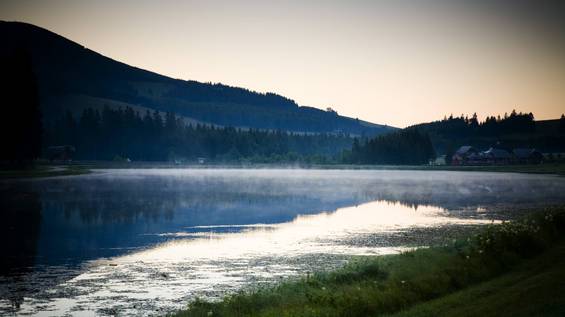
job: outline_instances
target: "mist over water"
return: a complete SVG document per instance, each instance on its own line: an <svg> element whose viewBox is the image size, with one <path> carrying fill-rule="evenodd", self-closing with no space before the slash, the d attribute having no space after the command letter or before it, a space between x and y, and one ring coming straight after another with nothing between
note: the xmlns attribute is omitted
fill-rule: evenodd
<svg viewBox="0 0 565 317"><path fill-rule="evenodd" d="M5 181L0 184L2 207L2 263L0 275L0 314L12 312L51 315L71 314L120 315L159 314L182 307L197 296L211 299L260 283L271 283L282 278L341 266L353 255L383 254L444 242L462 232L490 222L514 218L528 207L565 203L565 178L541 175L465 172L269 169L259 170L227 169L129 169L125 170L99 170L90 175L19 181Z"/></svg>

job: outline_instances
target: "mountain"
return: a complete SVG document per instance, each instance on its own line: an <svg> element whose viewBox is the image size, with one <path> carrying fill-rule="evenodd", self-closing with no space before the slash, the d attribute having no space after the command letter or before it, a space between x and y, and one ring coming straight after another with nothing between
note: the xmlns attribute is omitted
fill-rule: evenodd
<svg viewBox="0 0 565 317"><path fill-rule="evenodd" d="M184 118L185 122L200 123L211 125L261 129L271 129L311 133L342 133L372 136L393 130L393 128L339 115L332 111L324 111L316 108L297 105L295 101L273 93L260 93L241 88L224 85L174 79L128 65L108 58L54 33L30 24L15 22L0 22L1 52L5 54L15 50L25 50L31 57L40 92L40 100L44 118L48 121L60 117L66 109L78 115L85 107L95 108L107 106L111 108L130 106L135 110L144 111L149 109L165 112L174 112Z"/></svg>

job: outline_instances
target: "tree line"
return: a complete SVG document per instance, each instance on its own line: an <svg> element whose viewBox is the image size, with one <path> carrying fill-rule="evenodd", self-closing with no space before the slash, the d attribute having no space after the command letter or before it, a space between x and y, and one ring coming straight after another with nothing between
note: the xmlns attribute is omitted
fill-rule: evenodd
<svg viewBox="0 0 565 317"><path fill-rule="evenodd" d="M321 163L338 160L343 150L351 146L353 139L347 134L316 134L308 135L278 131L271 131L251 129L246 130L229 127L219 127L187 124L178 116L171 112L146 111L143 115L129 107L115 109L106 106L101 111L91 108L84 109L80 116L75 116L68 110L60 118L46 125L45 134L45 146L54 145L72 145L77 149L74 158L84 160L112 160L118 158L127 158L138 161L192 161L201 157L208 161L221 162L246 161L251 162L302 162Z"/></svg>
<svg viewBox="0 0 565 317"><path fill-rule="evenodd" d="M543 152L565 152L565 128L561 128L565 123L565 119L561 119L557 122L549 121L535 121L533 113L524 113L513 110L510 114L505 114L501 116L489 116L482 121L478 121L476 113L470 117L462 115L458 117L450 116L438 121L416 125L406 129L417 129L421 132L429 134L437 153L451 155L459 146L468 145L484 149L491 147L505 148L509 150L516 148L535 148ZM556 122L559 126L554 125Z"/></svg>
<svg viewBox="0 0 565 317"><path fill-rule="evenodd" d="M475 112L471 117L462 115L458 118L451 115L442 120L413 126L413 127L428 132L432 132L436 134L448 134L452 136L463 137L472 135L485 136L498 136L513 133L522 133L527 134L532 133L535 129L534 115L531 113L524 113L514 110L509 114L506 113L502 116L489 116L483 121L479 121Z"/></svg>
<svg viewBox="0 0 565 317"><path fill-rule="evenodd" d="M383 164L406 165L417 165L426 164L430 159L435 157L435 151L428 135L420 132L416 129L409 129L378 136L372 139L366 139L361 141L355 139L352 146L351 151L346 153L343 157L344 163L357 164Z"/></svg>

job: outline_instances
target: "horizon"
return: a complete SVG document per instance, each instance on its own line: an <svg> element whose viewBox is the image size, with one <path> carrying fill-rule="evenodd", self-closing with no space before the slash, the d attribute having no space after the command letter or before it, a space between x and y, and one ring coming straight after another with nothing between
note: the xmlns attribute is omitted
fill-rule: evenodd
<svg viewBox="0 0 565 317"><path fill-rule="evenodd" d="M167 1L165 5L137 2L133 8L127 0L115 4L104 2L95 3L54 1L4 2L0 5L0 19L30 23L54 32L101 54L124 63L174 78L224 84L261 92L273 92L294 100L300 105L323 109L330 107L343 115L375 123L398 127L439 120L446 116L472 115L475 111L481 120L488 116L510 113L514 109L519 112L533 112L537 120L554 119L561 117L565 103L565 29L562 18L564 4L544 0L535 4L520 1L510 4L503 1L464 3L449 3L437 0L409 6L407 2L390 3L357 1L353 4L310 2L304 5L293 2L282 4L267 4L245 1L234 4L221 1L207 3Z"/></svg>

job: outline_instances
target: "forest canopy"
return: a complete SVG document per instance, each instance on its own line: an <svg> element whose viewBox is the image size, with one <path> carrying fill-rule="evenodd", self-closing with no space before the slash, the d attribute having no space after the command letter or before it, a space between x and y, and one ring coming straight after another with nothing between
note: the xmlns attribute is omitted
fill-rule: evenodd
<svg viewBox="0 0 565 317"><path fill-rule="evenodd" d="M335 161L342 151L350 147L353 140L350 136L343 134L301 134L278 131L250 129L244 130L231 127L220 127L185 124L180 117L171 112L164 113L147 111L143 115L129 107L114 109L106 107L101 111L87 107L76 119L70 111L66 111L63 116L46 127L45 146L56 145L73 145L76 149L75 158L82 160L112 160L117 157L127 158L138 161L193 161L200 157L213 162L235 162L239 161L260 162L293 162L300 161L321 163L331 160Z"/></svg>

